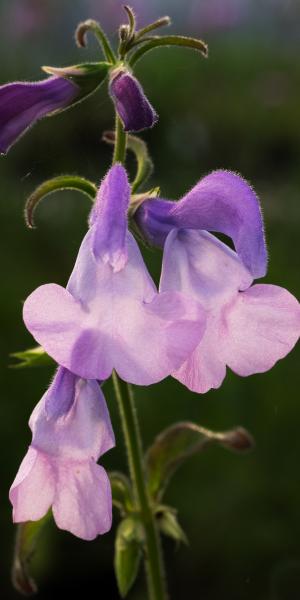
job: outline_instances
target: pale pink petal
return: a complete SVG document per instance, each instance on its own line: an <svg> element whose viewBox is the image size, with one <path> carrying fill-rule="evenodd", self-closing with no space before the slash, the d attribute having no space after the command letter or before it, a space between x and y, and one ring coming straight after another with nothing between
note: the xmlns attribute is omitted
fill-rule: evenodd
<svg viewBox="0 0 300 600"><path fill-rule="evenodd" d="M71 460L60 464L58 468L57 479L57 489L52 509L57 526L62 529L66 530L83 539L88 540L94 539L97 535L105 533L111 528L112 514L112 506L110 482L104 469L93 461L76 462Z"/></svg>
<svg viewBox="0 0 300 600"><path fill-rule="evenodd" d="M169 234L165 245L160 286L160 291L180 291L201 302L206 309L215 309L222 306L224 302L233 297L238 290L247 289L251 284L253 279L250 273L244 266L236 253L210 233L202 231L186 230L173 230Z"/></svg>
<svg viewBox="0 0 300 600"><path fill-rule="evenodd" d="M13 518L14 522L18 522L33 521L41 519L48 511L52 503L54 495L54 473L52 467L48 461L46 456L36 450L34 447L30 446L28 451L21 464L16 477L11 487L9 496L13 507Z"/></svg>
<svg viewBox="0 0 300 600"><path fill-rule="evenodd" d="M226 375L226 366L222 356L222 348L224 341L224 331L221 323L212 316L208 316L206 329L203 337L200 343L180 368L176 371L172 373L172 376L183 384L192 391L198 393L205 393L212 388L216 389L220 387Z"/></svg>
<svg viewBox="0 0 300 600"><path fill-rule="evenodd" d="M148 385L161 380L170 374L174 368L178 368L184 360L196 347L205 330L206 316L202 308L198 303L178 292L170 293L166 292L155 296L151 303L141 305L132 302L131 308L127 307L126 313L120 313L119 320L121 328L123 323L126 328L126 344L122 343L122 338L116 340L114 349L115 367L122 379L128 380L137 385Z"/></svg>
<svg viewBox="0 0 300 600"><path fill-rule="evenodd" d="M87 381L79 378L60 367L51 385L34 410L30 419L30 425L33 432L33 440L35 447L50 457L59 461L67 459L80 460L92 458L97 459L114 446L115 442L109 415L103 393L97 381ZM65 413L60 414L57 410L57 401L61 399L59 385L65 389L64 383L67 375L74 378L73 398L72 402Z"/></svg>
<svg viewBox="0 0 300 600"><path fill-rule="evenodd" d="M67 290L60 286L55 284L46 284L38 288L29 296L24 304L23 311L23 318L27 327L35 338L43 347L48 354L54 357L59 364L68 368L69 348L74 346L80 333L80 323L82 319L82 309L80 305Z"/></svg>
<svg viewBox="0 0 300 600"><path fill-rule="evenodd" d="M280 359L286 356L297 342L300 332L300 309L299 304L295 297L286 290L280 287L272 285L255 285L246 291L239 294L235 304L229 307L226 316L226 320L228 331L227 342L224 346L224 358L231 369L238 374L244 376L267 371Z"/></svg>

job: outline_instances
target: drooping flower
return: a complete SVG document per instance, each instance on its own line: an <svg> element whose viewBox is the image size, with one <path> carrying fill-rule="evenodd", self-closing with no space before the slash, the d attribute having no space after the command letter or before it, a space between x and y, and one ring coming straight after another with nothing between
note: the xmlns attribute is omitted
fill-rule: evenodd
<svg viewBox="0 0 300 600"><path fill-rule="evenodd" d="M177 292L159 294L146 268L137 244L127 227L127 212L130 195L130 189L125 169L118 164L112 167L101 184L95 205L90 216L90 228L81 245L74 269L66 289L54 284L43 285L32 293L26 300L23 313L25 324L35 338L58 363L85 379L108 379L114 368L122 379L138 385L148 385L161 380L180 367L199 342L205 327L205 314L199 304Z"/></svg>
<svg viewBox="0 0 300 600"><path fill-rule="evenodd" d="M220 386L226 374L226 365L241 376L267 371L281 358L287 355L298 340L300 329L300 310L298 302L288 291L278 286L261 284L251 286L254 276L264 276L266 269L266 253L262 219L257 198L246 182L234 174L221 171L207 176L193 190L177 203L160 200L148 200L138 209L137 220L147 237L161 244L165 240L162 274L160 285L160 292L181 291L198 301L206 311L207 323L205 332L197 347L181 367L173 372L173 376L193 391L201 393ZM237 252L232 250L203 228L224 233L233 239Z"/></svg>
<svg viewBox="0 0 300 600"><path fill-rule="evenodd" d="M83 539L90 540L110 530L112 517L112 504L110 483L106 472L97 462L98 458L114 446L114 437L108 412L103 394L97 382L84 380L60 367L50 387L33 411L29 423L33 434L32 442L10 489L10 497L13 507L13 522L22 522L40 520L51 507L56 524L60 528L66 530Z"/></svg>
<svg viewBox="0 0 300 600"><path fill-rule="evenodd" d="M115 106L116 110L120 117L123 123L125 132L137 132L154 126L158 120L158 116L145 95L142 87L138 80L126 70L122 69L117 69L112 72L109 88L110 94Z"/></svg>
<svg viewBox="0 0 300 600"><path fill-rule="evenodd" d="M105 79L111 64L104 62L97 63L86 63L59 68L55 67L43 67L44 71L52 76L47 79L36 82L16 82L0 86L0 153L6 153L13 144L33 125L40 119L66 109L81 101L95 91Z"/></svg>
<svg viewBox="0 0 300 600"><path fill-rule="evenodd" d="M135 214L137 224L149 242L154 245L163 246L169 232L174 228L196 229L222 233L232 238L237 253L254 277L262 277L266 274L267 266L267 255L262 216L258 199L254 191L244 179L238 175L228 171L218 170L201 179L181 200L177 202L159 199L149 199L142 203Z"/></svg>
<svg viewBox="0 0 300 600"><path fill-rule="evenodd" d="M79 92L79 88L72 82L62 77L48 77L50 78L37 82L16 82L0 86L0 153L6 153L9 149L19 138L30 127L41 118L67 106L74 101Z"/></svg>

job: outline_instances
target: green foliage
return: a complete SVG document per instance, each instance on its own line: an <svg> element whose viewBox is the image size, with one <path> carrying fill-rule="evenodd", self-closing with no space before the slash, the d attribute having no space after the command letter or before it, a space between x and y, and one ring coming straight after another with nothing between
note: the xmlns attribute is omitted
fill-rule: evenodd
<svg viewBox="0 0 300 600"><path fill-rule="evenodd" d="M143 537L143 532L142 525L138 517L131 516L121 521L117 531L115 545L115 550L114 567L119 590L121 596L125 597L135 581L138 573L142 553Z"/></svg>
<svg viewBox="0 0 300 600"><path fill-rule="evenodd" d="M231 450L242 451L250 449L253 445L253 440L247 431L242 428L237 428L232 430L219 433L210 431L189 421L175 424L168 428L158 435L153 444L148 450L146 458L149 490L152 497L157 500L161 498L167 486L170 479L179 466L189 457L201 451L210 444L215 443L219 444Z"/></svg>
<svg viewBox="0 0 300 600"><path fill-rule="evenodd" d="M15 369L36 367L45 366L54 366L55 362L44 350L41 346L38 346L33 348L18 352L12 353L10 356L17 359L19 362L15 364L10 365L10 367Z"/></svg>
<svg viewBox="0 0 300 600"><path fill-rule="evenodd" d="M186 535L179 523L177 517L177 511L171 507L167 506L160 505L157 509L156 516L157 521L160 531L165 535L171 538L178 544L183 543L188 545L188 540Z"/></svg>
<svg viewBox="0 0 300 600"><path fill-rule="evenodd" d="M111 482L112 496L113 504L119 509L122 515L133 510L133 501L131 485L129 478L122 473L118 472L112 472L109 474L110 484Z"/></svg>
<svg viewBox="0 0 300 600"><path fill-rule="evenodd" d="M12 581L15 588L24 595L28 596L37 592L37 586L29 571L30 563L37 548L39 537L44 526L50 518L51 512L49 511L41 520L37 521L22 523L17 526L17 531L14 556L12 570Z"/></svg>
<svg viewBox="0 0 300 600"><path fill-rule="evenodd" d="M34 221L33 219L36 208L40 201L52 194L58 191L70 190L80 192L88 196L90 200L94 201L97 191L97 185L82 177L73 175L62 175L60 176L54 177L45 181L41 184L31 193L26 202L24 212L25 220L28 227L33 229L34 225Z"/></svg>

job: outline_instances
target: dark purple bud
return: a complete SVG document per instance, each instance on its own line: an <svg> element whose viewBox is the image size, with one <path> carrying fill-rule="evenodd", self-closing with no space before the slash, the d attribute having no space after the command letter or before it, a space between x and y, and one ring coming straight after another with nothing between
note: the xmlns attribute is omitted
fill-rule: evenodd
<svg viewBox="0 0 300 600"><path fill-rule="evenodd" d="M5 154L21 135L39 119L56 111L63 109L73 102L75 97L79 94L79 88L72 82L64 78L55 76L38 82L16 82L0 86L0 153Z"/></svg>
<svg viewBox="0 0 300 600"><path fill-rule="evenodd" d="M123 122L125 131L136 132L153 127L158 120L158 116L145 95L142 87L136 78L131 75L128 71L118 70L112 73L109 89L111 97L115 105L116 110Z"/></svg>

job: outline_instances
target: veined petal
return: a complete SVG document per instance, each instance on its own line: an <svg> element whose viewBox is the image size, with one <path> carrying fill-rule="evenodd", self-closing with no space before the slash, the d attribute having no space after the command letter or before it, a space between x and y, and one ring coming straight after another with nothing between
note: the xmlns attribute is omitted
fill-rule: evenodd
<svg viewBox="0 0 300 600"><path fill-rule="evenodd" d="M198 182L180 201L176 202L154 199L144 201L134 215L139 227L150 242L162 246L170 229L177 228L194 229L220 232L232 238L237 253L246 267L255 278L264 276L267 269L267 254L264 234L263 221L258 198L249 184L240 176L229 171L220 170L211 173Z"/></svg>
<svg viewBox="0 0 300 600"><path fill-rule="evenodd" d="M224 347L224 358L231 369L239 375L244 376L266 371L273 367L276 362L287 355L298 341L300 333L300 307L296 298L285 289L274 285L255 285L249 289L239 294L236 303L228 309L226 316L228 331L227 343Z"/></svg>
<svg viewBox="0 0 300 600"><path fill-rule="evenodd" d="M251 284L253 279L250 273L245 267L235 252L211 234L205 231L185 230L175 230L169 234L165 244L160 285L160 291L178 290L196 299L203 304L206 310L211 308L215 310L218 306L222 306L225 300L230 299L239 290L247 289Z"/></svg>
<svg viewBox="0 0 300 600"><path fill-rule="evenodd" d="M37 82L19 82L7 84L0 87L0 153L6 153L22 134L39 119L59 109L64 108L73 101L79 92L78 86L68 80L61 77L48 77L50 78Z"/></svg>
<svg viewBox="0 0 300 600"><path fill-rule="evenodd" d="M102 182L97 195L96 201L91 213L90 220L90 225L93 226L92 243L92 249L96 258L101 258L103 262L111 265L114 271L118 271L122 269L126 263L127 259L126 239L127 225L127 213L130 197L130 187L128 182L127 173L121 164L115 164L110 170Z"/></svg>
<svg viewBox="0 0 300 600"><path fill-rule="evenodd" d="M13 507L13 518L14 522L22 522L39 520L47 513L53 501L55 489L55 474L51 465L45 456L33 447L29 447L29 449L21 464L20 468L10 490L9 497Z"/></svg>
<svg viewBox="0 0 300 600"><path fill-rule="evenodd" d="M63 368L59 367L54 379L48 390L33 411L29 422L33 433L33 443L36 448L47 455L64 459L83 460L89 458L96 460L115 445L114 435L112 429L111 423L104 396L97 382L92 380L88 381L80 378ZM68 405L63 396L64 392L68 394ZM58 410L61 403L62 410ZM68 388L66 384L67 377Z"/></svg>
<svg viewBox="0 0 300 600"><path fill-rule="evenodd" d="M145 95L142 87L136 78L132 76L129 72L120 69L113 72L109 88L110 94L116 109L120 117L123 122L125 131L137 132L154 126L158 119L158 117L152 106Z"/></svg>
<svg viewBox="0 0 300 600"><path fill-rule="evenodd" d="M82 463L69 460L59 465L57 473L57 481L56 492L53 504L53 515L57 525L60 528L69 531L78 537L85 540L93 540L97 535L106 533L111 527L112 517L112 506L111 489L109 479L104 469L92 460L82 462Z"/></svg>
<svg viewBox="0 0 300 600"><path fill-rule="evenodd" d="M36 289L27 299L23 307L23 318L26 326L36 339L44 348L47 353L53 357L55 353L57 363L68 368L68 348L75 345L80 332L79 328L81 323L83 310L81 306L66 289L55 284L46 284Z"/></svg>

